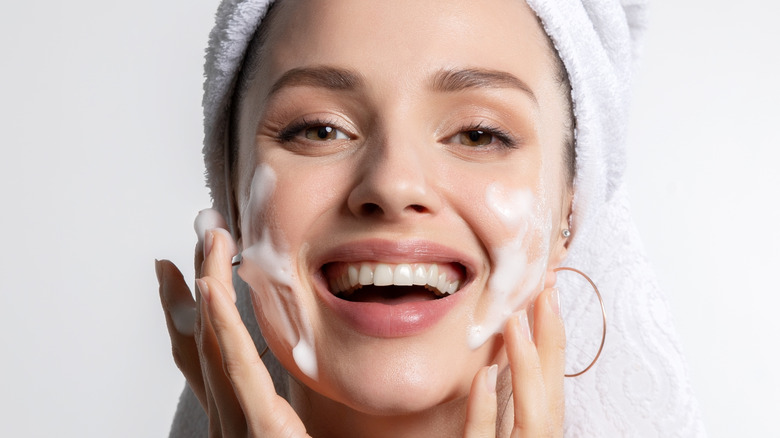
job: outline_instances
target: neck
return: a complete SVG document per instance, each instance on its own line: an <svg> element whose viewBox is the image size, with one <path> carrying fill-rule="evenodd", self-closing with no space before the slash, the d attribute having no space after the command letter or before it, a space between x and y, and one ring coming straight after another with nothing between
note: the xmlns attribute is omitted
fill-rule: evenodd
<svg viewBox="0 0 780 438"><path fill-rule="evenodd" d="M289 389L290 402L305 424L308 434L315 438L336 438L369 437L384 438L414 437L449 438L462 436L466 416L467 396L452 400L423 411L391 415L379 415L365 413L325 397L290 378ZM508 369L498 377L498 403L497 436L508 437L513 421L511 395L511 384Z"/></svg>

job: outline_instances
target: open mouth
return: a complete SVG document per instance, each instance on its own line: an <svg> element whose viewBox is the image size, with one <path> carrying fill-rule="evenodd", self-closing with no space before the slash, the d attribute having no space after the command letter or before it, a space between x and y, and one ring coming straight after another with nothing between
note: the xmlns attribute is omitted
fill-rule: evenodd
<svg viewBox="0 0 780 438"><path fill-rule="evenodd" d="M357 263L333 262L323 266L322 271L331 292L336 297L353 302L375 302L389 304L397 304L414 301L434 300L443 298L458 292L465 282L465 269L460 263L401 263L361 262Z"/></svg>

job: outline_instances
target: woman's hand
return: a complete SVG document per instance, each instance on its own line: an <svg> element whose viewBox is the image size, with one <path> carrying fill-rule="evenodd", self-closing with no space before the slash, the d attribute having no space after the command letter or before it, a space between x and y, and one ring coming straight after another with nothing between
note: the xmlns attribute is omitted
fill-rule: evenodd
<svg viewBox="0 0 780 438"><path fill-rule="evenodd" d="M156 263L156 267L160 288L160 295L171 341L174 360L209 417L209 437L307 437L304 425L287 401L276 394L270 374L260 358L254 343L242 321L235 305L235 292L233 288L231 262L235 246L225 229L206 230L205 242L198 242L195 261L198 292L194 301L182 274L174 264L165 260Z"/></svg>
<svg viewBox="0 0 780 438"><path fill-rule="evenodd" d="M513 422L510 437L561 437L563 433L564 405L563 385L565 357L565 336L563 322L561 318L558 293L556 289L545 289L536 300L534 307L534 336L530 331L527 314L524 310L509 319L505 327L504 338L511 376L513 409ZM480 369L473 381L469 398L464 438L496 437L496 427L497 413L496 384L497 366Z"/></svg>

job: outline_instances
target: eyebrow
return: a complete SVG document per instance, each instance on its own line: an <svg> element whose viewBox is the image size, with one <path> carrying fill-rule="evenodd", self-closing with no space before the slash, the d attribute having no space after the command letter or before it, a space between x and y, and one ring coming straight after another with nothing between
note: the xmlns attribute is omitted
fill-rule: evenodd
<svg viewBox="0 0 780 438"><path fill-rule="evenodd" d="M325 88L335 90L352 90L363 86L364 81L359 74L351 70L325 66L319 66L315 67L307 67L295 68L287 71L272 85L269 95L273 94L286 87L301 86L305 86Z"/></svg>
<svg viewBox="0 0 780 438"><path fill-rule="evenodd" d="M513 75L504 71L484 69L471 68L469 69L451 69L441 70L433 76L431 86L434 91L443 92L456 92L474 88L512 88L517 89L527 94L534 103L538 105L538 101L530 86L525 82Z"/></svg>
<svg viewBox="0 0 780 438"><path fill-rule="evenodd" d="M530 86L526 82L507 72L496 70L473 68L467 69L443 69L433 75L431 81L431 88L438 92L456 92L474 88L512 88L520 90L529 96L534 103L538 106L538 101ZM360 74L352 70L327 66L293 68L287 71L272 85L269 95L274 94L286 87L305 86L324 88L334 90L348 91L363 87L364 81Z"/></svg>

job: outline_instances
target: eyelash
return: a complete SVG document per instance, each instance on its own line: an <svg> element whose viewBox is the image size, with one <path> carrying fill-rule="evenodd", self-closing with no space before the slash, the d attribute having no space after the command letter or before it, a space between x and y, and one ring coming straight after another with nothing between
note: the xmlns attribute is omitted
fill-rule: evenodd
<svg viewBox="0 0 780 438"><path fill-rule="evenodd" d="M494 137L500 144L501 148L514 149L518 148L518 140L511 134L509 132L494 125L488 125L483 122L478 122L480 123L467 125L463 127L454 135L449 138L453 138L458 135L474 131L481 131Z"/></svg>
<svg viewBox="0 0 780 438"><path fill-rule="evenodd" d="M461 134L476 131L480 131L491 136L500 143L500 147L508 149L517 149L519 141L507 131L495 125L488 125L483 122L466 125L461 128L458 132L449 138L451 139ZM277 138L280 142L285 143L291 142L302 132L307 129L318 127L330 127L340 131L351 137L353 136L340 128L337 124L327 120L321 119L308 120L304 118L300 121L294 122L285 127L277 133ZM473 148L481 148L477 146Z"/></svg>
<svg viewBox="0 0 780 438"><path fill-rule="evenodd" d="M322 127L330 127L339 130L349 137L353 136L346 131L338 127L336 123L322 119L307 120L306 118L292 123L281 129L277 135L277 138L280 142L285 143L293 141L300 133L309 128Z"/></svg>

